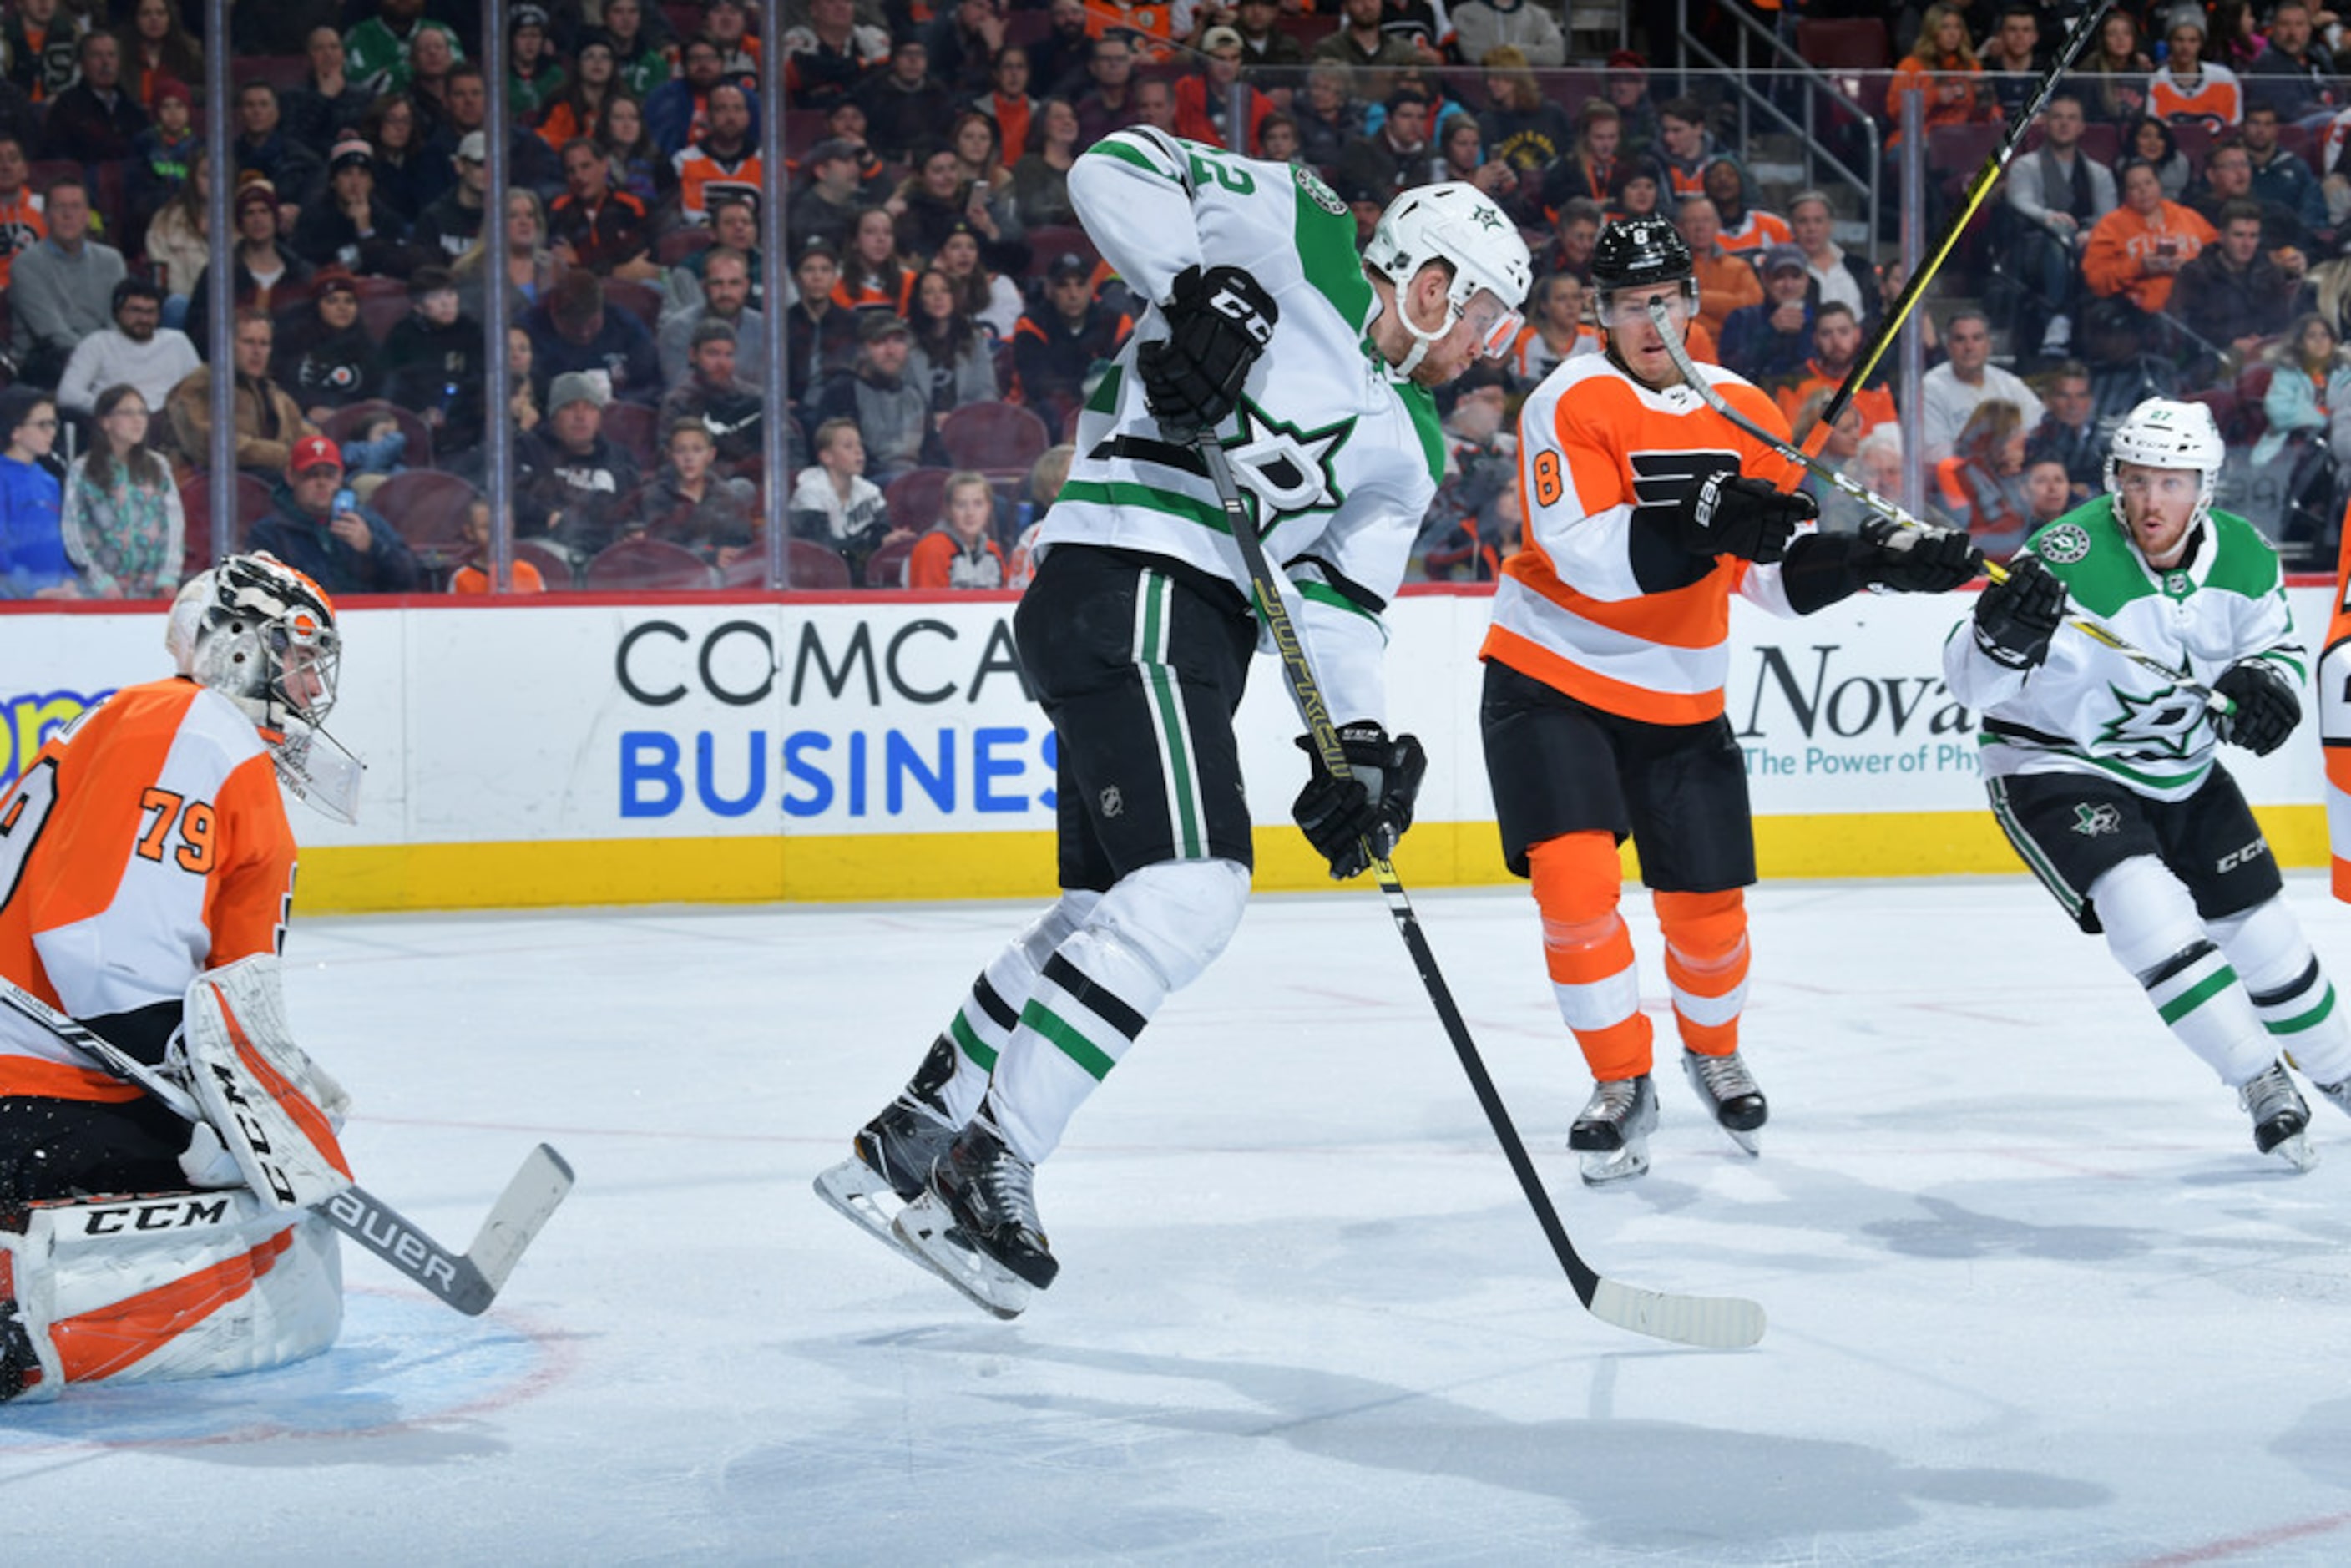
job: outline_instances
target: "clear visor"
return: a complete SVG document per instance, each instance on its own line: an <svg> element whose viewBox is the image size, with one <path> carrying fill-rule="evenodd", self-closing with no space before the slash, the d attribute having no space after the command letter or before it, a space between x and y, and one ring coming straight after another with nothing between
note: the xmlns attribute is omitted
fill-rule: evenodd
<svg viewBox="0 0 2351 1568"><path fill-rule="evenodd" d="M1677 332L1686 331L1694 309L1695 283L1673 283L1619 289L1600 297L1594 308L1598 326L1613 333L1622 333L1652 324L1648 307L1654 299L1665 302L1669 322Z"/></svg>
<svg viewBox="0 0 2351 1568"><path fill-rule="evenodd" d="M1467 326L1480 356L1490 359L1502 357L1515 342L1523 325L1522 313L1506 307L1493 291L1480 288L1463 309L1460 319Z"/></svg>
<svg viewBox="0 0 2351 1568"><path fill-rule="evenodd" d="M278 779L289 793L323 814L347 824L355 822L363 764L325 731L297 722L267 741Z"/></svg>

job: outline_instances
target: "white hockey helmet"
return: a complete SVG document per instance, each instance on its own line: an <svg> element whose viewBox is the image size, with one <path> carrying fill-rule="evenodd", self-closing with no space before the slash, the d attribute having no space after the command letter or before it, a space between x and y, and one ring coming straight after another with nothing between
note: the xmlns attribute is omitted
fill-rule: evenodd
<svg viewBox="0 0 2351 1568"><path fill-rule="evenodd" d="M263 733L282 783L299 799L342 821L353 821L360 764L319 728L337 698L341 639L331 601L317 583L265 551L229 557L198 578L184 674L234 701ZM189 624L188 610L175 601L165 641L178 658L178 637Z"/></svg>
<svg viewBox="0 0 2351 1568"><path fill-rule="evenodd" d="M2155 468L2199 471L2202 478L2190 526L2207 517L2225 455L2225 445L2209 408L2202 403L2159 398L2147 399L2130 411L2113 435L2104 467L2104 485L2109 495L2120 498L2119 465L2126 464Z"/></svg>
<svg viewBox="0 0 2351 1568"><path fill-rule="evenodd" d="M1483 331L1479 348L1488 358L1500 355L1514 341L1522 319L1520 312L1533 284L1531 256L1515 224L1488 196L1468 183L1455 181L1411 188L1396 196L1383 213L1364 252L1364 262L1402 290L1426 263L1440 260L1451 264L1454 275L1447 291L1447 318L1437 332L1425 331L1401 308L1397 314L1416 344L1398 371L1408 374L1432 344L1451 329L1481 289L1493 293L1504 314Z"/></svg>

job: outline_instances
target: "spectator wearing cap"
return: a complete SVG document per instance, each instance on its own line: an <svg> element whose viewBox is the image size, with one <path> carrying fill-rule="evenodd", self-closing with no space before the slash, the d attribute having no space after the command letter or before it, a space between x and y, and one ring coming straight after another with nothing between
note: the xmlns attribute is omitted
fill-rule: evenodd
<svg viewBox="0 0 2351 1568"><path fill-rule="evenodd" d="M378 347L362 324L356 280L340 268L316 274L309 309L277 331L272 357L272 376L290 392L311 423L323 426L335 410L376 396L381 384Z"/></svg>
<svg viewBox="0 0 2351 1568"><path fill-rule="evenodd" d="M111 322L115 287L128 274L119 251L90 237L90 209L88 190L79 175L65 175L52 181L44 195L47 236L15 256L6 299L10 308L10 348L16 363L16 379L42 387L54 386L70 353L83 339L108 329Z"/></svg>
<svg viewBox="0 0 2351 1568"><path fill-rule="evenodd" d="M286 467L296 442L318 433L303 415L294 398L269 375L274 346L274 326L267 313L252 307L239 308L233 331L235 459L238 467L266 476L277 476ZM173 389L166 408L166 423L172 445L184 462L194 468L210 466L212 368L207 366L192 372Z"/></svg>
<svg viewBox="0 0 2351 1568"><path fill-rule="evenodd" d="M916 151L938 137L953 118L954 96L928 75L929 53L920 37L909 35L893 45L888 69L870 72L858 88L856 100L867 114L866 140L885 161L909 162Z"/></svg>
<svg viewBox="0 0 2351 1568"><path fill-rule="evenodd" d="M696 37L684 44L681 57L681 75L653 89L645 101L646 129L665 155L673 156L684 150L705 127L709 89L731 78L725 70L719 47L705 37Z"/></svg>
<svg viewBox="0 0 2351 1568"><path fill-rule="evenodd" d="M306 209L290 235L289 248L314 267L336 266L359 275L402 276L410 269L413 259L405 241L407 219L374 191L372 149L354 134L339 141L330 151L329 198Z"/></svg>
<svg viewBox="0 0 2351 1568"><path fill-rule="evenodd" d="M536 3L513 6L507 15L507 100L512 113L526 119L537 117L566 87L569 77L556 58L549 34L549 13Z"/></svg>
<svg viewBox="0 0 2351 1568"><path fill-rule="evenodd" d="M1625 127L1625 145L1629 153L1646 154L1657 146L1660 131L1658 109L1649 91L1648 61L1637 50L1619 49L1606 57L1602 94L1618 110Z"/></svg>
<svg viewBox="0 0 2351 1568"><path fill-rule="evenodd" d="M308 147L329 147L340 131L361 124L375 99L350 76L344 41L333 26L320 25L308 29L304 47L309 68L301 85L288 89L280 100L280 116L289 133Z"/></svg>
<svg viewBox="0 0 2351 1568"><path fill-rule="evenodd" d="M1131 319L1093 297L1091 267L1077 254L1065 254L1050 265L1043 304L1020 317L1013 340L1015 365L1020 394L1046 421L1049 430L1060 430L1069 412L1081 402L1091 381L1115 354L1132 329Z"/></svg>
<svg viewBox="0 0 2351 1568"><path fill-rule="evenodd" d="M1228 146L1232 104L1247 51L1240 33L1230 26L1210 26L1202 37L1199 68L1174 84L1178 135L1218 147ZM1249 114L1243 153L1252 152L1258 146L1259 126L1275 106L1269 92L1258 91L1249 94Z"/></svg>
<svg viewBox="0 0 2351 1568"><path fill-rule="evenodd" d="M486 206L487 178L485 133L474 131L461 140L453 157L455 183L419 215L410 234L411 246L425 256L451 266L471 247L481 231Z"/></svg>
<svg viewBox="0 0 2351 1568"><path fill-rule="evenodd" d="M2234 125L2241 120L2243 88L2234 71L2211 57L2206 17L2196 5L2182 5L2170 14L2165 25L2166 56L2147 82L2147 113L2167 121Z"/></svg>
<svg viewBox="0 0 2351 1568"><path fill-rule="evenodd" d="M561 146L574 136L592 134L605 105L615 91L626 91L616 84L617 68L610 36L601 27L585 27L577 34L570 77L564 88L545 105L534 130L549 153L559 153Z"/></svg>
<svg viewBox="0 0 2351 1568"><path fill-rule="evenodd" d="M883 67L890 56L889 36L883 28L856 23L854 0L810 0L808 23L788 29L780 38L786 64L785 88L794 105L825 110L853 95L868 73Z"/></svg>
<svg viewBox="0 0 2351 1568"><path fill-rule="evenodd" d="M418 414L433 431L435 461L474 452L482 442L485 391L484 329L480 321L464 312L454 276L444 266L428 265L416 268L407 280L411 311L387 332L381 357L386 397Z"/></svg>
<svg viewBox="0 0 2351 1568"><path fill-rule="evenodd" d="M1730 312L1719 338L1720 362L1725 367L1760 384L1801 377L1813 346L1813 310L1808 298L1813 281L1802 251L1792 245L1776 245L1765 251L1761 269L1765 298Z"/></svg>
<svg viewBox="0 0 2351 1568"><path fill-rule="evenodd" d="M275 511L252 524L246 549L267 552L315 581L329 594L409 592L418 588L421 575L416 559L396 529L379 514L350 496L344 486L344 465L334 441L315 434L294 443L274 497Z"/></svg>
<svg viewBox="0 0 2351 1568"><path fill-rule="evenodd" d="M1350 142L1333 172L1340 183L1360 185L1376 193L1384 204L1402 188L1426 177L1432 155L1428 139L1430 105L1426 92L1413 85L1396 88L1385 99L1385 115L1378 129Z"/></svg>
<svg viewBox="0 0 2351 1568"><path fill-rule="evenodd" d="M853 367L859 343L854 309L838 304L832 296L840 278L839 253L830 243L816 235L804 244L793 267L798 298L784 312L788 401L797 410L828 375Z"/></svg>
<svg viewBox="0 0 2351 1568"><path fill-rule="evenodd" d="M566 190L555 199L549 212L550 239L559 262L601 276L641 280L658 277L661 270L649 255L649 227L645 208L635 197L611 187L607 155L598 143L581 137L567 144L562 152Z"/></svg>
<svg viewBox="0 0 2351 1568"><path fill-rule="evenodd" d="M760 152L753 137L750 99L745 89L735 82L721 82L709 89L705 128L693 143L676 153L673 160L681 217L688 225L705 227L709 222L708 198L720 188L758 191L763 188L763 165Z"/></svg>
<svg viewBox="0 0 2351 1568"><path fill-rule="evenodd" d="M125 233L142 233L146 223L188 179L193 162L203 147L203 141L193 126L193 99L188 87L169 78L158 79L152 91L151 124L134 138L124 179Z"/></svg>
<svg viewBox="0 0 2351 1568"><path fill-rule="evenodd" d="M316 269L308 262L291 252L277 238L280 204L277 192L264 180L255 179L241 183L232 201L237 233L233 248L233 287L235 302L267 310L282 291L300 289L308 283ZM207 268L196 277L183 329L200 346L207 341L210 303Z"/></svg>
<svg viewBox="0 0 2351 1568"><path fill-rule="evenodd" d="M45 141L48 156L88 164L123 161L131 155L134 138L151 123L148 112L122 82L122 57L120 42L110 33L93 32L83 35L78 44L79 80L53 99L45 117Z"/></svg>
<svg viewBox="0 0 2351 1568"><path fill-rule="evenodd" d="M651 332L632 311L608 309L602 282L592 273L576 267L562 274L522 320L533 344L533 384L544 394L549 391L553 378L572 371L596 372L606 395L651 406L657 405L664 386L657 347ZM553 411L543 394L540 405Z"/></svg>
<svg viewBox="0 0 2351 1568"><path fill-rule="evenodd" d="M855 147L843 140L829 139L814 144L801 162L807 183L789 204L785 228L796 242L811 237L822 238L837 251L846 244L861 204L860 162Z"/></svg>
<svg viewBox="0 0 2351 1568"><path fill-rule="evenodd" d="M695 325L689 343L687 372L665 395L659 409L660 425L666 430L681 420L695 420L710 434L719 460L730 467L762 456L765 401L763 390L738 379L739 354L734 328L721 320L705 320Z"/></svg>
<svg viewBox="0 0 2351 1568"><path fill-rule="evenodd" d="M360 22L345 35L349 70L370 92L381 96L405 92L416 78L414 56L421 35L432 31L443 35L452 59L464 57L455 34L443 22L424 19L425 0L379 0L377 14Z"/></svg>
<svg viewBox="0 0 2351 1568"><path fill-rule="evenodd" d="M1527 65L1546 68L1561 67L1566 60L1566 37L1557 12L1535 0L1466 0L1449 8L1456 43L1462 59L1473 63L1484 62L1493 49L1508 46L1520 51Z"/></svg>
<svg viewBox="0 0 2351 1568"><path fill-rule="evenodd" d="M163 294L160 286L145 278L126 277L115 285L111 297L112 325L83 338L70 351L57 383L57 403L72 414L88 415L94 410L99 392L123 382L135 387L150 408L162 408L175 386L201 364L201 357L183 333L162 326Z"/></svg>
<svg viewBox="0 0 2351 1568"><path fill-rule="evenodd" d="M283 123L277 93L267 82L253 80L239 87L235 107L238 131L233 142L235 173L240 183L248 172L267 181L278 197L284 223L289 227L302 210L325 191L327 173L322 153L291 135Z"/></svg>
<svg viewBox="0 0 2351 1568"><path fill-rule="evenodd" d="M894 314L874 309L864 313L860 324L861 350L855 371L831 378L820 390L810 416L815 423L843 417L854 421L866 446L866 476L882 485L915 467L930 463L940 453L926 391L905 374L912 344L907 322Z"/></svg>
<svg viewBox="0 0 2351 1568"><path fill-rule="evenodd" d="M633 456L601 432L603 411L611 399L600 376L588 371L569 371L556 376L550 384L546 419L516 442L517 531L527 537L546 537L583 564L614 539L625 517L621 504L637 489L643 475Z"/></svg>
<svg viewBox="0 0 2351 1568"><path fill-rule="evenodd" d="M750 259L732 247L713 247L705 256L699 302L665 311L659 319L656 340L665 384L674 385L688 373L691 347L696 328L706 322L724 322L733 330L739 355L753 364L765 361L766 329L762 314L748 308Z"/></svg>

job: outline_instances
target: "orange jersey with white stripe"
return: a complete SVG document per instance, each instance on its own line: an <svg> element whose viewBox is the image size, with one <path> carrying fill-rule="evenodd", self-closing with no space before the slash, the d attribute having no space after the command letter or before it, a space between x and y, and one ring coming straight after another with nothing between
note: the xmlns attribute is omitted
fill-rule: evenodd
<svg viewBox="0 0 2351 1568"><path fill-rule="evenodd" d="M1637 582L1632 558L1635 530L1654 528L1677 508L1687 488L1715 470L1732 466L1787 487L1797 472L1786 461L1719 415L1689 388L1646 389L1604 356L1577 356L1560 364L1527 399L1520 414L1520 487L1525 548L1508 560L1496 593L1493 622L1480 653L1594 708L1639 720L1675 726L1705 722L1723 713L1730 593L1739 591L1780 613L1789 612L1777 569L1724 556L1699 580L1672 591L1647 592ZM1760 427L1786 438L1786 423L1769 397L1734 372L1700 367L1729 402Z"/></svg>
<svg viewBox="0 0 2351 1568"><path fill-rule="evenodd" d="M2147 81L2147 112L2150 117L2164 120L2201 119L2231 125L2242 122L2242 89L2237 75L2226 67L2199 62L2199 76L2183 84L2167 69L2158 69Z"/></svg>
<svg viewBox="0 0 2351 1568"><path fill-rule="evenodd" d="M255 954L279 950L295 873L296 847L272 762L252 721L226 697L183 678L123 688L47 743L0 800L0 974L67 1013L86 1019L178 1001L199 973ZM30 1021L0 1009L0 1093L115 1102L142 1092L89 1067Z"/></svg>

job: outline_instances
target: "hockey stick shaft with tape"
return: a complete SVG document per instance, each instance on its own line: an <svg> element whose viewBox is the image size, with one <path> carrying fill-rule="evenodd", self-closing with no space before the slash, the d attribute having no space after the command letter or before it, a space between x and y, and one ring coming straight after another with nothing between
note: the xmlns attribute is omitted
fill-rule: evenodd
<svg viewBox="0 0 2351 1568"><path fill-rule="evenodd" d="M1749 1300L1667 1294L1627 1286L1602 1276L1579 1255L1545 1189L1478 1050L1390 860L1374 852L1372 868L1408 954L1509 1163L1581 1302L1604 1322L1651 1337L1708 1349L1740 1349L1758 1343L1766 1326L1761 1305ZM1353 775L1299 632L1276 588L1264 548L1242 502L1228 461L1211 431L1191 437L1219 497L1228 528L1239 547L1257 606L1280 658L1288 688L1322 767L1342 780Z"/></svg>
<svg viewBox="0 0 2351 1568"><path fill-rule="evenodd" d="M2098 0L2079 18L2051 67L1965 191L1959 206L1935 245L1884 318L1879 328L1820 416L1819 429L1833 429L1839 416L1867 380L2024 139L2060 80L2084 52L2099 26L2111 0Z"/></svg>
<svg viewBox="0 0 2351 1568"><path fill-rule="evenodd" d="M1664 300L1651 300L1647 308L1665 347L1687 383L1717 413L1787 460L1801 466L1887 520L1906 528L1925 529L1930 527L1894 501L1882 497L1747 417L1727 400L1690 360ZM2066 624L2149 671L2163 675L2218 714L2235 711L2230 699L2139 648L2095 618L2077 613L2066 617ZM2007 582L2010 573L2002 564L1986 559L1981 570L1994 582Z"/></svg>
<svg viewBox="0 0 2351 1568"><path fill-rule="evenodd" d="M356 1184L341 1190L317 1206L329 1222L394 1269L461 1312L477 1316L491 1305L518 1259L573 1186L573 1173L558 1153L543 1143L533 1149L486 1217L469 1250L457 1254ZM192 1124L205 1120L193 1097L179 1084L11 981L0 977L0 1004L39 1026L103 1071L144 1091Z"/></svg>

